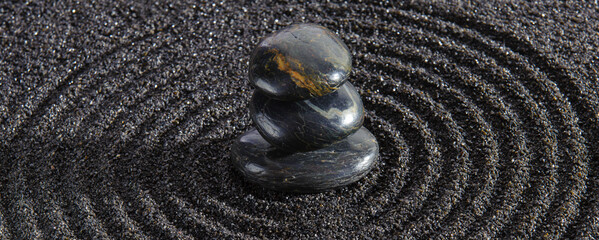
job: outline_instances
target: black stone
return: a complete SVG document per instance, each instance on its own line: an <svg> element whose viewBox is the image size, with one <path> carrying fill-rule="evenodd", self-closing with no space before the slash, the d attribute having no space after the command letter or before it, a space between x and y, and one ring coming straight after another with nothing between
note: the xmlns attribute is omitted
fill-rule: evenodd
<svg viewBox="0 0 599 240"><path fill-rule="evenodd" d="M364 118L364 108L358 92L348 81L338 90L327 95L306 100L294 101L282 101L270 98L259 92L255 92L250 104L250 114L259 131L267 141L281 150L294 151L312 150L329 145L355 132L362 126Z"/></svg>
<svg viewBox="0 0 599 240"><path fill-rule="evenodd" d="M282 100L296 100L322 96L334 91L345 82L351 70L351 57L348 47L331 31L321 26L313 24L296 24L272 34L261 41L252 54L250 61L249 77L252 84L259 90L271 98Z"/></svg>
<svg viewBox="0 0 599 240"><path fill-rule="evenodd" d="M372 168L379 155L379 147L374 136L367 129L362 127L358 131L344 139L327 147L312 151L289 153L282 152L270 144L254 129L241 135L232 146L232 161L235 167L250 181L270 189L295 192L317 192L353 183L366 175Z"/></svg>

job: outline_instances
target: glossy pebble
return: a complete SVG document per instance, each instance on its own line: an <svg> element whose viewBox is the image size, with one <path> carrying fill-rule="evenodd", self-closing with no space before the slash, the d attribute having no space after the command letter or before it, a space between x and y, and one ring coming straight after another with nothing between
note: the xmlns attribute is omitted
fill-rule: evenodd
<svg viewBox="0 0 599 240"><path fill-rule="evenodd" d="M271 144L282 150L291 151L304 151L323 147L342 139L355 132L362 126L364 118L364 108L358 92L350 83L345 83L340 89L327 95L306 100L296 101L282 101L270 98L259 92L255 92L250 104L250 114L255 125L264 138Z"/></svg>
<svg viewBox="0 0 599 240"><path fill-rule="evenodd" d="M347 46L339 38L336 34L321 26L313 24L296 24L277 32L267 37L260 42L253 52L250 61L249 74L250 82L260 91L271 98L282 100L296 100L322 96L337 90L346 80L351 70L351 56Z"/></svg>
<svg viewBox="0 0 599 240"><path fill-rule="evenodd" d="M367 129L362 127L356 132L341 141L320 149L306 152L284 153L279 150L266 141L255 128L238 137L232 147L231 157L234 166L250 181L266 188L283 191L300 192L317 192L353 183L363 177L371 170L379 155L379 147L374 136Z"/></svg>

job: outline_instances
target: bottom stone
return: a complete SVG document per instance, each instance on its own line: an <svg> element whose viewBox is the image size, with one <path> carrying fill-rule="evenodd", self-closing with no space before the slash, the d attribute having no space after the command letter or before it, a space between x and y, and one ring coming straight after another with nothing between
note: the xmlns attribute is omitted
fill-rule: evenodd
<svg viewBox="0 0 599 240"><path fill-rule="evenodd" d="M266 188L282 191L301 192L318 192L345 185L355 182L367 174L372 168L379 155L379 146L374 136L366 128L362 127L357 132L338 142L320 149L304 152L285 153L278 150L270 144L254 129L241 135L232 146L232 160L234 165L249 181L257 183Z"/></svg>

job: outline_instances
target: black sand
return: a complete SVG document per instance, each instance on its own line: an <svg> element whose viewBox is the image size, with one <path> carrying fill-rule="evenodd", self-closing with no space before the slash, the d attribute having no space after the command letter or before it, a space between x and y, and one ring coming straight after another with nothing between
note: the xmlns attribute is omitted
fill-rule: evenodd
<svg viewBox="0 0 599 240"><path fill-rule="evenodd" d="M151 239L308 238L417 238L421 239L462 238L591 238L599 236L599 34L598 5L550 2L543 4L462 4L439 0L434 3L377 4L359 3L194 3L131 3L127 1L69 2L3 2L0 10L0 239L73 238ZM354 69L350 79L360 90L367 110L366 125L381 142L381 161L366 178L346 188L314 195L294 195L267 191L246 182L231 166L228 153L233 139L251 127L247 105L252 90L246 80L249 53L261 37L294 22L315 22L336 31L354 52Z"/></svg>

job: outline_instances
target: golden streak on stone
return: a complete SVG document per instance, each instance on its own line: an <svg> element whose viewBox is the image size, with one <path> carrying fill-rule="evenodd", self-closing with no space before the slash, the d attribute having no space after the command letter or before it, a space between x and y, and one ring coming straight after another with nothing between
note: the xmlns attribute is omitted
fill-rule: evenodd
<svg viewBox="0 0 599 240"><path fill-rule="evenodd" d="M328 93L335 89L333 89L327 86L319 85L308 76L305 76L305 71L301 63L296 60L289 58L287 58L276 49L269 50L276 55L272 58L277 64L279 70L288 73L295 84L300 87L308 90L312 95L317 96L322 96ZM295 70L291 67L290 63L294 63L299 69L302 73Z"/></svg>

